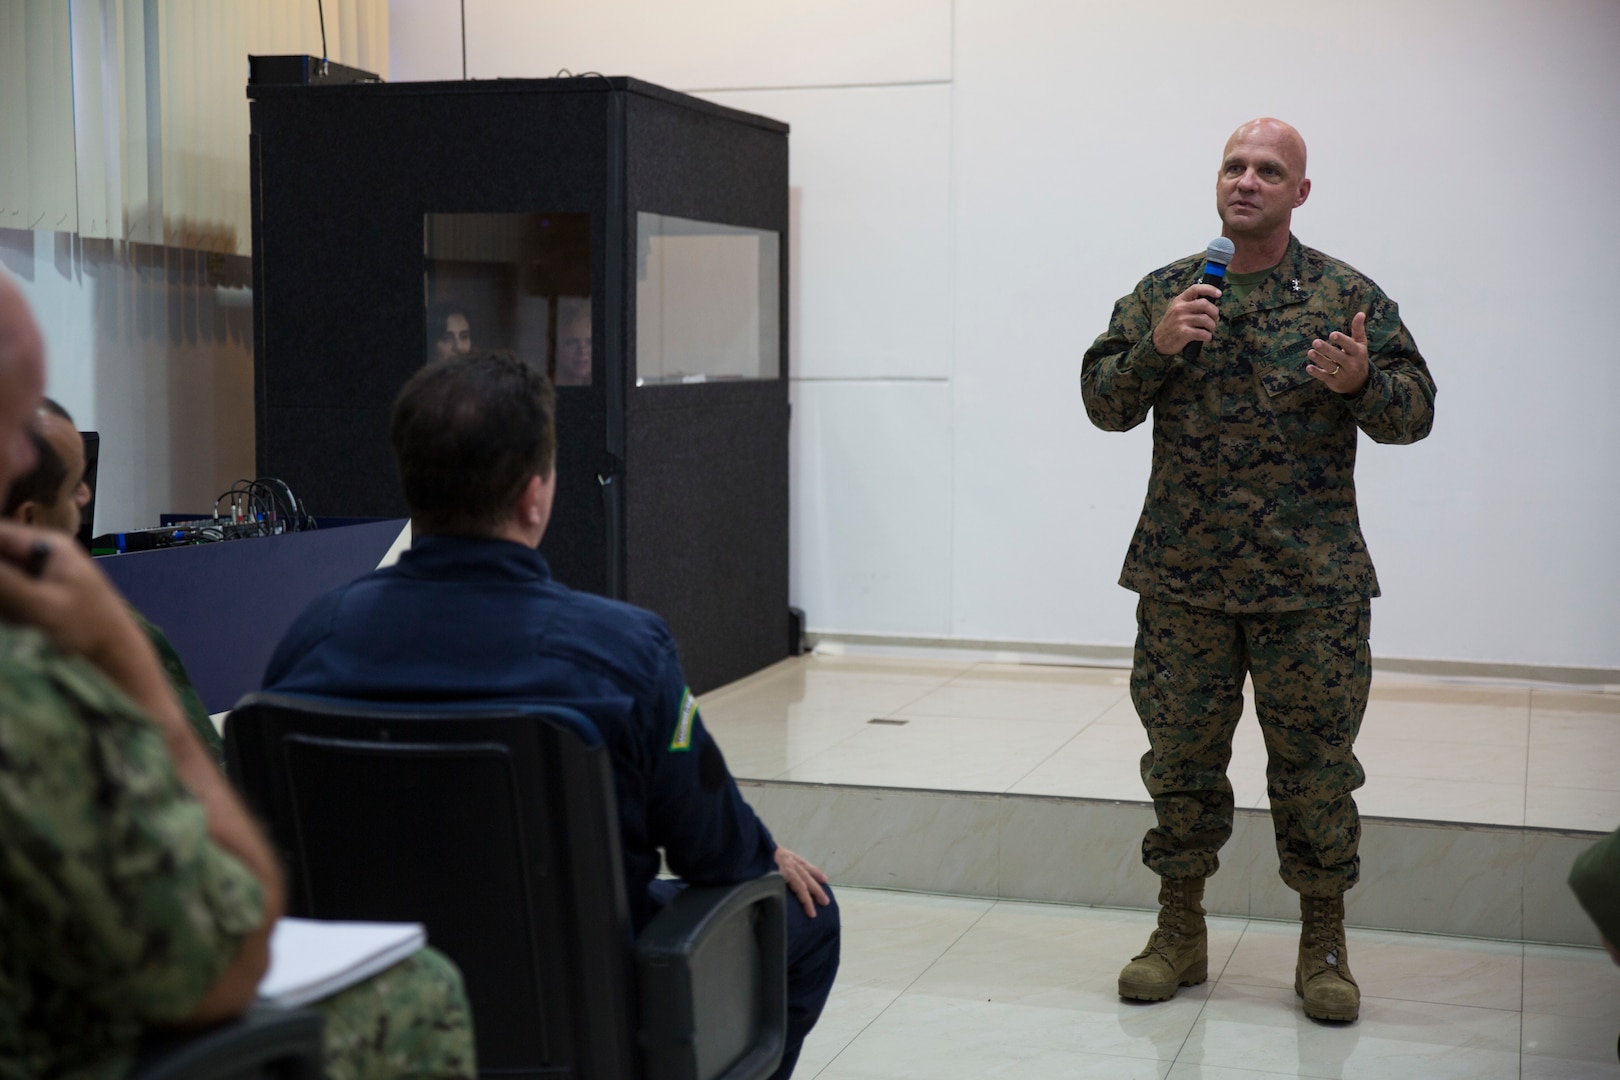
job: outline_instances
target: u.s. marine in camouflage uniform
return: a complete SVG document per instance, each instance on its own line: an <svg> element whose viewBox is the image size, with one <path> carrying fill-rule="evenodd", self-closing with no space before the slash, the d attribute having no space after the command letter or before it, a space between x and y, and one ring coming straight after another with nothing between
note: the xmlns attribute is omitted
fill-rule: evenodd
<svg viewBox="0 0 1620 1080"><path fill-rule="evenodd" d="M1153 415L1153 457L1148 492L1119 583L1141 595L1130 690L1151 745L1140 767L1158 819L1143 841L1144 862L1161 877L1161 919L1148 947L1121 972L1121 995L1158 1001L1206 977L1202 890L1233 827L1233 791L1225 773L1248 675L1268 752L1268 787L1283 880L1301 895L1305 929L1295 983L1311 1016L1353 1021L1360 995L1345 959L1342 894L1358 880L1360 824L1352 793L1365 779L1352 750L1369 692L1369 599L1380 591L1359 526L1353 475L1359 430L1381 443L1412 443L1430 432L1435 385L1392 300L1356 269L1301 244L1289 231L1291 213L1309 194L1303 140L1285 123L1264 119L1240 127L1227 145L1217 183L1217 208L1235 249L1225 292L1201 283L1203 257L1187 258L1151 273L1115 306L1109 326L1083 357L1081 380L1086 412L1101 429L1126 431ZM1181 355L1191 341L1203 342L1196 360Z"/></svg>
<svg viewBox="0 0 1620 1080"><path fill-rule="evenodd" d="M280 902L280 879L270 851L183 716L150 645L104 577L66 537L0 521L0 1080L64 1075L95 1078L123 1076L144 1033L157 1028L211 1024L234 1016L251 1001L267 960L266 941ZM343 1080L380 1077L458 1077L475 1075L470 1019L459 975L444 957L427 950L326 1002L326 1075ZM44 381L40 337L15 285L0 272L0 494L33 463L27 430Z"/></svg>

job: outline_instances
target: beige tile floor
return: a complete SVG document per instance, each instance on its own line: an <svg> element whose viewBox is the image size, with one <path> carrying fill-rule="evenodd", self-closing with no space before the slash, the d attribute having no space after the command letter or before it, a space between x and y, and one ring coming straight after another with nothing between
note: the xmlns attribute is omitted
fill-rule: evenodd
<svg viewBox="0 0 1620 1080"><path fill-rule="evenodd" d="M1145 801L1136 764L1147 745L1128 697L1125 670L1014 664L958 659L815 654L788 660L703 697L702 714L739 778ZM1446 682L1377 674L1356 750L1369 779L1356 798L1364 815L1604 831L1620 826L1620 692L1495 683ZM1239 806L1265 807L1264 745L1248 700L1229 769Z"/></svg>
<svg viewBox="0 0 1620 1080"><path fill-rule="evenodd" d="M906 1080L1105 1078L1257 1080L1280 1077L1332 1077L1388 1080L1620 1078L1615 1039L1620 1032L1620 973L1600 951L1356 930L1349 933L1349 956L1364 992L1362 1018L1354 1025L1328 1025L1304 1019L1290 985L1298 926L1239 919L1210 918L1211 980L1167 1002L1144 1006L1117 998L1116 970L1146 939L1154 916L1144 913L843 888L839 893L844 926L843 967L822 1021L808 1039L797 1075L802 1080Z"/></svg>

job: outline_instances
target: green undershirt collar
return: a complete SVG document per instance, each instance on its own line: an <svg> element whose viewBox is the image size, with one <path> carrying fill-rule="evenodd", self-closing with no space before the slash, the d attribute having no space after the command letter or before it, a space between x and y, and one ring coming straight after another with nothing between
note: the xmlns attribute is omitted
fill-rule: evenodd
<svg viewBox="0 0 1620 1080"><path fill-rule="evenodd" d="M1227 283L1223 289L1223 299L1229 297L1234 301L1242 301L1254 287L1262 283L1280 264L1260 270L1243 273L1228 272L1225 277Z"/></svg>

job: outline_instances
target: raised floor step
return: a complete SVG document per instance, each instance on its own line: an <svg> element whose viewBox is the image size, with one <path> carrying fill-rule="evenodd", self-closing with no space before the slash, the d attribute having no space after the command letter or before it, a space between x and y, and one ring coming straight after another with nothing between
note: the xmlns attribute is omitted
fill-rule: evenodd
<svg viewBox="0 0 1620 1080"><path fill-rule="evenodd" d="M818 863L837 884L959 895L1133 908L1155 908L1158 880L1140 861L1140 838L1155 823L1151 805L1143 802L775 781L742 781L743 792L781 842ZM1346 897L1347 923L1360 927L1558 944L1597 945L1597 933L1572 896L1565 879L1576 854L1602 834L1586 831L1363 817L1362 880ZM1222 853L1222 867L1207 886L1205 906L1212 915L1297 920L1298 898L1280 880L1269 812L1239 808L1233 837Z"/></svg>

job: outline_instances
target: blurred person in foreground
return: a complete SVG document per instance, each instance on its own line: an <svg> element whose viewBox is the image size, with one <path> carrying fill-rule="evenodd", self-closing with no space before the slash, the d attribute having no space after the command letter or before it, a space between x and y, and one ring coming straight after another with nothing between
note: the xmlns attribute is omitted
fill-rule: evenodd
<svg viewBox="0 0 1620 1080"><path fill-rule="evenodd" d="M1620 829L1600 840L1577 857L1572 867L1568 881L1579 902L1599 931L1601 942L1615 964L1620 965L1620 916ZM1620 1040L1617 1040L1617 1053L1620 1053Z"/></svg>
<svg viewBox="0 0 1620 1080"><path fill-rule="evenodd" d="M1603 838L1578 856L1569 875L1569 883L1578 900L1599 931L1602 944L1616 964L1620 965L1620 917L1620 829Z"/></svg>
<svg viewBox="0 0 1620 1080"><path fill-rule="evenodd" d="M477 353L429 365L414 375L395 400L390 431L415 540L396 565L373 572L318 599L296 620L274 652L266 672L265 690L375 702L540 703L574 707L598 728L611 757L632 928L639 933L680 886L658 879L661 848L670 870L691 885L732 885L779 869L792 893L788 900L788 1032L779 1078L787 1078L830 992L840 959L839 910L820 870L777 842L742 797L686 683L672 635L663 620L647 610L571 589L556 581L538 547L549 525L556 483L554 392L545 374L505 352Z"/></svg>
<svg viewBox="0 0 1620 1080"><path fill-rule="evenodd" d="M4 502L3 518L74 537L79 529L81 512L93 494L85 479L85 454L83 440L70 414L53 399L44 398L29 435L36 455L34 468L14 482ZM155 650L190 726L202 741L216 763L223 765L223 742L182 661L165 634L132 606L129 610Z"/></svg>
<svg viewBox="0 0 1620 1080"><path fill-rule="evenodd" d="M0 1077L123 1076L147 1033L207 1027L236 1017L252 1003L269 962L269 935L283 908L283 879L265 840L184 717L156 655L125 603L80 548L64 535L0 520L0 1009ZM433 950L426 950L323 1003L326 1076L338 1080L372 1077L472 1077L476 1071L464 988L452 964ZM19 288L0 272L0 494L35 467L34 431L45 379L43 342Z"/></svg>

